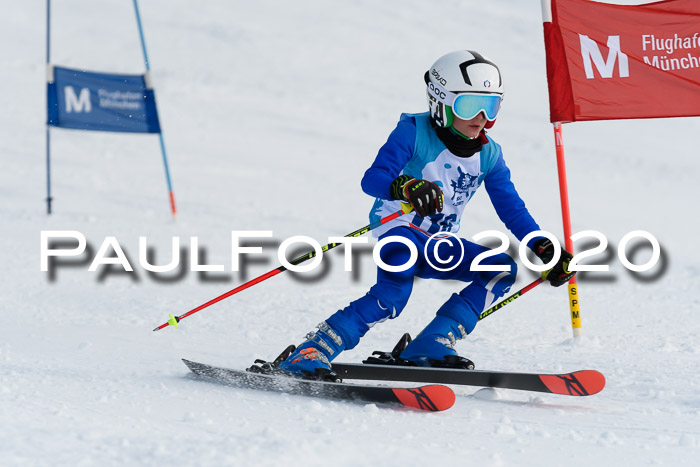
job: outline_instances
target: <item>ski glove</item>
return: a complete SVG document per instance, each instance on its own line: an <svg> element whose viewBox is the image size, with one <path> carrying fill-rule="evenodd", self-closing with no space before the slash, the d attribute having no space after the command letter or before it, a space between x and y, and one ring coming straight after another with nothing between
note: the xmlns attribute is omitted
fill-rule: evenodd
<svg viewBox="0 0 700 467"><path fill-rule="evenodd" d="M401 175L392 182L390 189L390 194L393 199L403 201L409 203L417 214L422 217L426 217L441 212L443 208L444 198L443 194L439 186L430 181L422 179L418 179L405 175Z"/></svg>
<svg viewBox="0 0 700 467"><path fill-rule="evenodd" d="M573 255L562 248L559 259L552 268L542 273L542 278L549 281L551 286L558 287L568 282L576 273L569 270L569 265ZM545 264L552 260L554 256L554 247L551 241L546 238L541 238L533 243L533 250L540 260Z"/></svg>

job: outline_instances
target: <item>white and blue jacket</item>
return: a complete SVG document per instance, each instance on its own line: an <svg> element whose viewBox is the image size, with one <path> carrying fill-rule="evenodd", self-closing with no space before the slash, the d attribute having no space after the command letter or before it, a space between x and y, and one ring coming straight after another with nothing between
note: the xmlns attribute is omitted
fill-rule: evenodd
<svg viewBox="0 0 700 467"><path fill-rule="evenodd" d="M385 144L381 147L373 164L366 172L361 183L364 192L377 198L370 213L370 223L401 209L400 202L391 199L389 188L393 180L402 174L416 178L429 180L440 186L444 195L444 207L442 212L424 219L414 213L402 216L392 222L373 231L375 236L380 236L390 229L399 225L413 226L431 235L440 231L458 232L464 208L479 187L484 183L492 203L500 219L519 241L534 230L540 230L516 190L510 178L510 172L504 161L500 145L487 136L488 143L483 145L481 150L470 157L459 157L451 152L438 137L431 124L429 112L418 114L403 114Z"/></svg>

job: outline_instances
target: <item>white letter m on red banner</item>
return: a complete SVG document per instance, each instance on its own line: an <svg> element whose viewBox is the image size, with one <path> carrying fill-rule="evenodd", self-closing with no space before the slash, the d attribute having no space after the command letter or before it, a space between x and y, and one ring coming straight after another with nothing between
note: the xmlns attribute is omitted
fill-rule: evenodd
<svg viewBox="0 0 700 467"><path fill-rule="evenodd" d="M585 72L587 79L594 79L593 63L602 78L612 78L616 59L618 59L618 70L620 78L629 77L629 73L628 56L620 50L620 36L609 36L607 41L608 53L607 60L604 61L600 50L596 42L585 35L579 34L581 49L581 53L584 65Z"/></svg>

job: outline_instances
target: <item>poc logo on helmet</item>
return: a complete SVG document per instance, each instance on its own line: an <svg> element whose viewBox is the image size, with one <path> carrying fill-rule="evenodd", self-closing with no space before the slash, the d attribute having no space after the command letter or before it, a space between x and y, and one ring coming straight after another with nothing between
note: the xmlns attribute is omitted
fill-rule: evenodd
<svg viewBox="0 0 700 467"><path fill-rule="evenodd" d="M431 93L438 97L438 99L445 100L446 96L445 92L441 91L441 90L436 88L434 84L432 82L428 82L428 88L430 89Z"/></svg>

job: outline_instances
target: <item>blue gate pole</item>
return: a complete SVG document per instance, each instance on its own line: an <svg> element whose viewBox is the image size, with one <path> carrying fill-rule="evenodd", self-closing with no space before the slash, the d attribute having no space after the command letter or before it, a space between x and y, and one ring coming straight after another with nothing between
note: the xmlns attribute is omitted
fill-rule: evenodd
<svg viewBox="0 0 700 467"><path fill-rule="evenodd" d="M173 217L176 217L176 208L174 194L172 187L164 141L161 128L158 134L160 140L160 144L169 194L169 198ZM150 65L147 52L143 31L137 0L133 0L142 49L143 53L146 70L146 83L147 87L151 88L150 79ZM155 92L154 94L154 106L155 104ZM157 111L157 104L156 106L156 113Z"/></svg>
<svg viewBox="0 0 700 467"><path fill-rule="evenodd" d="M47 111L46 134L46 167L47 195L46 199L47 205L47 213L49 216L52 212L51 205L52 201L51 190L50 154L50 127L48 123L48 83L47 86ZM47 20L46 29L46 54L47 74L50 67L50 0L47 0L47 11L46 16Z"/></svg>

